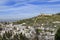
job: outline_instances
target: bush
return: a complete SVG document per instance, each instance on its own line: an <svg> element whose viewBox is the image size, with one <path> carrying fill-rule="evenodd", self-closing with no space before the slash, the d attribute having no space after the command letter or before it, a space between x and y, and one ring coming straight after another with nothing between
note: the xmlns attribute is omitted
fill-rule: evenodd
<svg viewBox="0 0 60 40"><path fill-rule="evenodd" d="M60 40L60 28L59 28L56 33L55 36L55 40Z"/></svg>

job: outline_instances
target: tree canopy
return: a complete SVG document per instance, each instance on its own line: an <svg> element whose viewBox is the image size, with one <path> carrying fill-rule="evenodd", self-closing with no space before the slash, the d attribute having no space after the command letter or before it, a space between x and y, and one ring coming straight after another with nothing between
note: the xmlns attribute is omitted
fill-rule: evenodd
<svg viewBox="0 0 60 40"><path fill-rule="evenodd" d="M55 40L60 40L60 28L59 28L56 33L55 36Z"/></svg>

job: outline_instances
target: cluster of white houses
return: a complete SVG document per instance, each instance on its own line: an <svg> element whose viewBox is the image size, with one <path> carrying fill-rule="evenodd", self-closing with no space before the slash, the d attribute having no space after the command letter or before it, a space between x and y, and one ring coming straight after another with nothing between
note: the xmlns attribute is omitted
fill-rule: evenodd
<svg viewBox="0 0 60 40"><path fill-rule="evenodd" d="M41 26L36 28L32 26L21 26L25 24L26 23L13 25L12 23L11 23L7 25L4 25L0 23L1 26L4 26L0 28L0 35L3 35L5 32L6 30L6 32L11 31L13 32L13 36L17 33L18 34L22 33L24 35L28 38L32 39L31 40L36 37L36 34L39 40L54 40L55 32L56 25L53 26L55 27L46 27L42 26L45 24L41 24ZM40 33L38 35L36 33L36 29L38 29L38 33ZM2 29L1 30L1 28L2 28Z"/></svg>

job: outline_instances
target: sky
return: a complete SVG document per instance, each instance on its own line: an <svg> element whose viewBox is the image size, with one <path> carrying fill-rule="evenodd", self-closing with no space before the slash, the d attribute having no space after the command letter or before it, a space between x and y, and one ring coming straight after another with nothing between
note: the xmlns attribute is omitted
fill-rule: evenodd
<svg viewBox="0 0 60 40"><path fill-rule="evenodd" d="M21 19L33 17L38 15L42 13L50 14L59 13L60 11L60 0L0 0L0 20L3 19Z"/></svg>

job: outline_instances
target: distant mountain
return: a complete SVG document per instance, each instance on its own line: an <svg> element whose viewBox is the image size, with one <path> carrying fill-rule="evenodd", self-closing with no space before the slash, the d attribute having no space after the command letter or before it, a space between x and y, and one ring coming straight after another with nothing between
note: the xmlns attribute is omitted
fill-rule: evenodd
<svg viewBox="0 0 60 40"><path fill-rule="evenodd" d="M17 24L26 23L28 25L33 25L36 21L36 24L45 23L49 22L50 23L56 21L60 21L60 15L53 15L41 14L43 15L39 15L35 17L22 20L16 21L18 22L14 22L12 23Z"/></svg>

